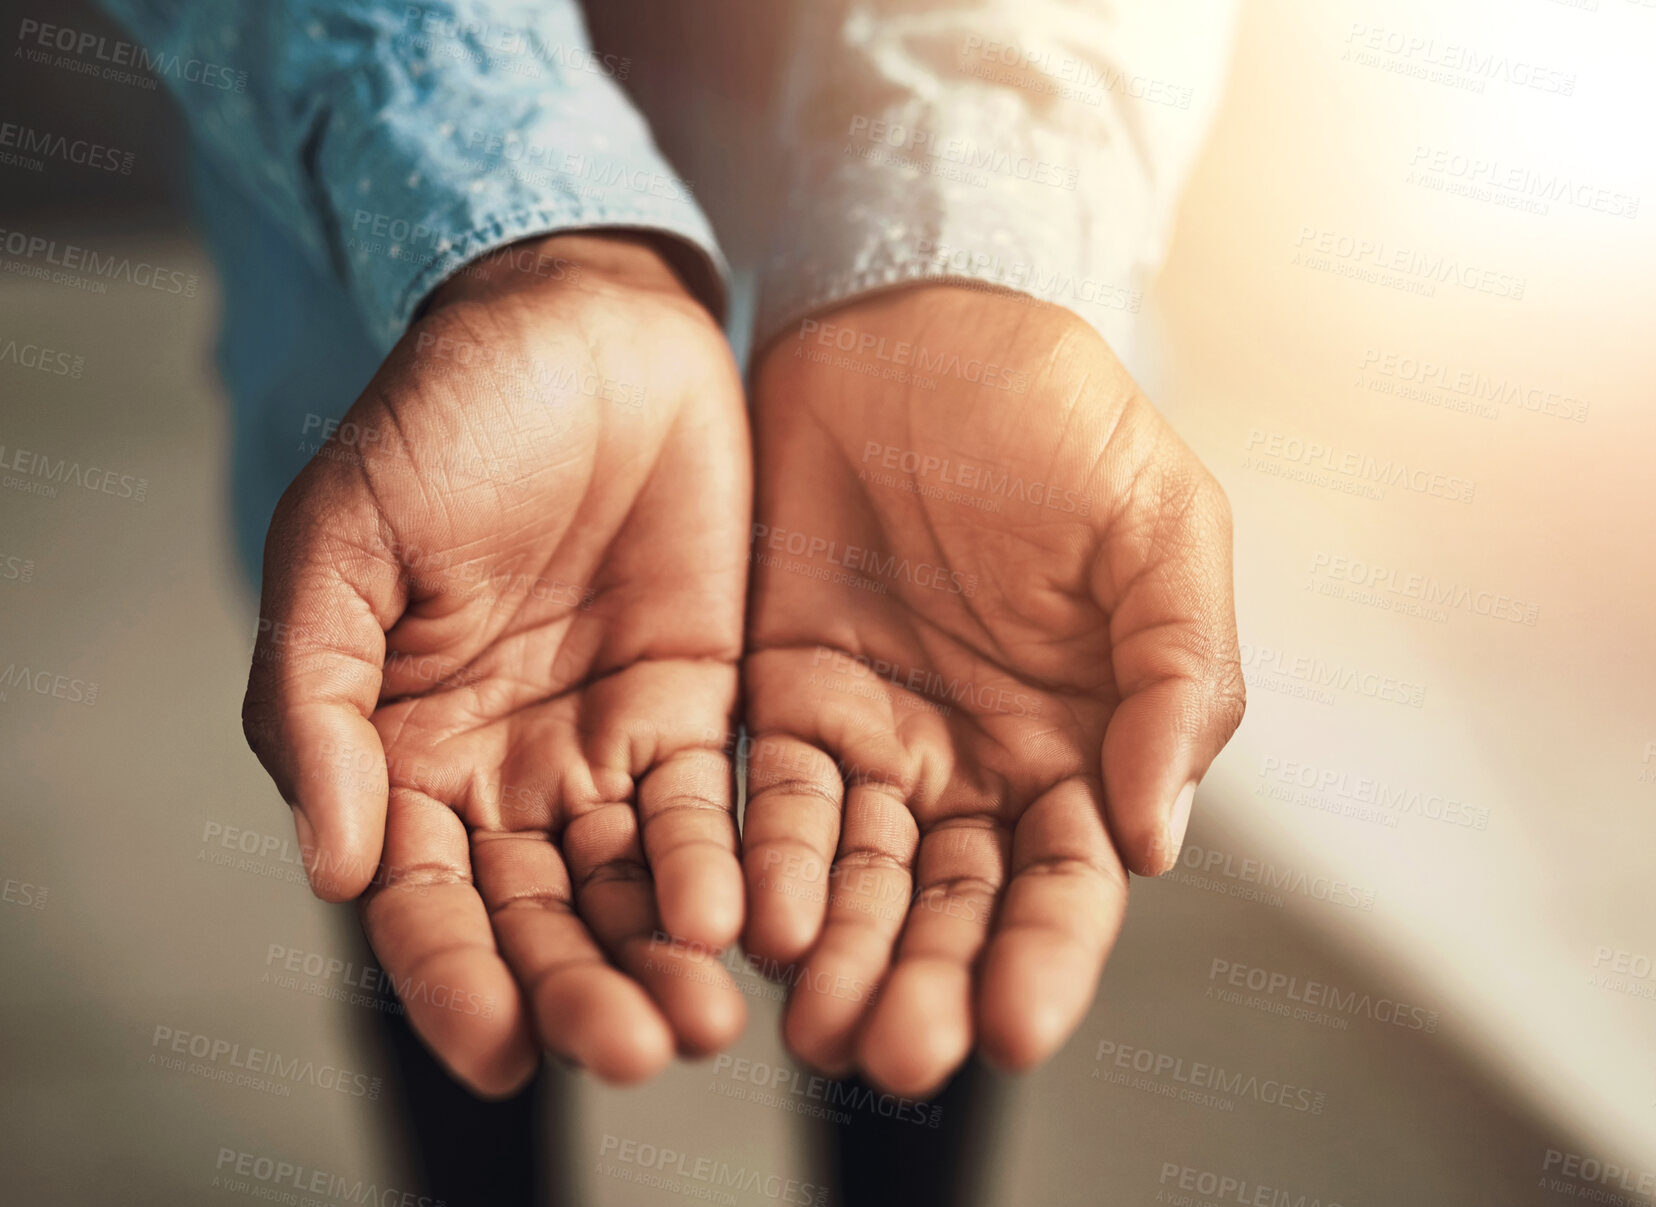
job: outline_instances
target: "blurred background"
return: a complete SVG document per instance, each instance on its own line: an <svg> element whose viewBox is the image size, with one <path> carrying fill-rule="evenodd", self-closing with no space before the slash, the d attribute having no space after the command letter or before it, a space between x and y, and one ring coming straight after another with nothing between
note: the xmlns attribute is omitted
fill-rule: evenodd
<svg viewBox="0 0 1656 1207"><path fill-rule="evenodd" d="M1020 1080L994 1078L994 1109L974 1128L969 1181L975 1203L1656 1204L1656 630L1656 403L1655 6L1647 0L1247 1L1226 88L1128 359L1152 396L1225 485L1236 513L1238 607L1250 701L1244 726L1203 785L1180 869L1139 884L1090 1018L1050 1065ZM0 999L0 1201L17 1204L347 1202L415 1184L390 1058L372 1023L384 1000L359 990L353 911L319 904L304 886L288 813L240 738L239 709L257 608L232 558L226 503L227 413L212 367L216 283L190 227L181 126L164 91L96 80L18 56L18 24L47 6L0 3L0 121L101 141L132 164L114 173L54 160L0 164L0 226L183 272L200 286L184 297L113 282L101 293L29 278L19 257L0 253L0 444L115 471L107 491L0 482L0 945L6 972ZM557 1073L544 1103L548 1193L591 1204L667 1204L685 1196L601 1174L617 1136L820 1185L820 1143L787 1085L775 989L748 977L751 1022L731 1061L680 1066L647 1088L617 1092ZM170 1051L177 1035L309 1061L317 1073L296 1083L239 1084ZM692 4L660 6L629 54L738 54L703 35ZM737 182L709 162L684 167L736 246L756 237ZM1480 72L1453 48L1542 66L1573 82L1567 96ZM305 1200L267 1184L276 1162L322 1176ZM91 5L57 0L50 20L116 35ZM719 120L732 95L680 105L680 125ZM1409 472L1378 487L1343 467L1390 461ZM1226 1069L1228 1088L1190 1093L1196 1064ZM768 6L736 3L762 39ZM595 20L596 40L622 37L619 15ZM638 70L640 105L667 107Z"/></svg>

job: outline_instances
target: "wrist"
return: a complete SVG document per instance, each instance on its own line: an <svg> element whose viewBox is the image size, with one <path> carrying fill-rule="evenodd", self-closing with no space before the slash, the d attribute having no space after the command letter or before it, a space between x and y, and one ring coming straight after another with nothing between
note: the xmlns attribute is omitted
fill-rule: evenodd
<svg viewBox="0 0 1656 1207"><path fill-rule="evenodd" d="M700 303L674 267L670 237L646 231L588 230L557 233L525 239L493 250L472 261L431 292L424 308L426 314L461 301L479 301L511 295L546 293L580 288L642 292L683 299L700 307Z"/></svg>

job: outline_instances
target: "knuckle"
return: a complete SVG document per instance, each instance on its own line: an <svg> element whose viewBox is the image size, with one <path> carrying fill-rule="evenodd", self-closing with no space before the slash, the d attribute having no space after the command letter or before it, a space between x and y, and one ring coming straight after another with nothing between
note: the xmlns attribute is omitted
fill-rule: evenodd
<svg viewBox="0 0 1656 1207"><path fill-rule="evenodd" d="M859 844L843 847L835 859L836 865L847 869L895 872L905 876L911 873L913 858L872 845Z"/></svg>
<svg viewBox="0 0 1656 1207"><path fill-rule="evenodd" d="M842 803L842 794L834 788L839 782L837 777L829 781L814 778L784 777L772 780L756 787L750 782L748 801L750 807L772 797L783 799L800 798L818 801L838 814Z"/></svg>
<svg viewBox="0 0 1656 1207"><path fill-rule="evenodd" d="M699 826L711 819L715 822L729 822L733 813L734 801L722 801L698 792L681 791L659 798L652 805L646 827L659 830L653 824L670 818L676 826Z"/></svg>

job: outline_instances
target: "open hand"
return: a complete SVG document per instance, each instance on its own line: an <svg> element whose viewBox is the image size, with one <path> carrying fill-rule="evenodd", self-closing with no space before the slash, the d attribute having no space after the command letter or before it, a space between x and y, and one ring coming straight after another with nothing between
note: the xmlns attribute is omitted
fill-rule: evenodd
<svg viewBox="0 0 1656 1207"><path fill-rule="evenodd" d="M894 1092L920 1095L937 1087L977 1043L996 1063L1022 1069L1048 1057L1083 1018L1125 909L1128 870L1156 875L1176 862L1196 783L1239 723L1244 703L1232 604L1230 514L1222 491L1089 327L1065 311L1006 294L936 284L883 293L807 321L766 350L753 387L758 499L744 681L751 744L743 855L749 893L746 945L753 954L797 968L784 1033L796 1055L829 1073L859 1069Z"/></svg>
<svg viewBox="0 0 1656 1207"><path fill-rule="evenodd" d="M691 962L658 932L722 949L741 931L743 898L726 739L736 710L751 472L740 382L719 329L646 242L568 234L516 247L517 254L466 273L441 288L329 441L283 496L267 540L260 633L243 715L248 739L293 809L315 892L332 901L363 896L366 930L416 1029L455 1074L482 1093L508 1093L530 1076L542 1045L614 1081L644 1078L679 1052L704 1053L727 1044L746 1020L741 998L716 961Z"/></svg>

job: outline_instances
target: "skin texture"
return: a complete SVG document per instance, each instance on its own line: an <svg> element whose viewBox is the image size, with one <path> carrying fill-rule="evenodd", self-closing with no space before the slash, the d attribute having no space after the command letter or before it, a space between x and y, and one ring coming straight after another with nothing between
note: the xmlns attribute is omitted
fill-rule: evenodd
<svg viewBox="0 0 1656 1207"><path fill-rule="evenodd" d="M749 951L794 969L784 1037L799 1058L829 1073L861 1072L894 1092L920 1096L936 1088L976 1045L996 1064L1022 1070L1049 1057L1083 1018L1123 917L1130 871L1154 875L1173 867L1185 829L1175 804L1237 728L1244 705L1232 600L1230 511L1220 487L1155 411L1096 333L1066 311L1009 295L951 286L917 286L873 296L802 324L764 351L752 389L757 501L744 680L751 747L744 835Z"/></svg>
<svg viewBox="0 0 1656 1207"><path fill-rule="evenodd" d="M975 1045L1000 1065L1024 1069L1050 1056L1081 1020L1122 919L1129 871L1156 875L1175 863L1193 786L1240 721L1243 704L1231 592L1229 511L1221 491L1090 329L1065 311L1004 294L940 285L892 291L815 318L765 351L753 380L751 454L740 383L721 333L648 241L622 236L563 235L527 244L446 284L278 507L267 542L261 624L243 715L247 738L293 809L313 888L326 901L360 900L366 931L418 1031L454 1074L482 1095L508 1094L531 1076L543 1048L620 1083L728 1045L746 1021L742 999L711 951L743 939L795 985L784 1023L789 1047L807 1063L918 1096L935 1089ZM749 733L747 810L739 853L728 733L743 708Z"/></svg>
<svg viewBox="0 0 1656 1207"><path fill-rule="evenodd" d="M647 1078L678 1053L705 1054L726 1045L745 1024L744 1003L718 963L651 938L660 931L721 949L740 933L744 910L728 741L737 705L751 464L740 381L720 330L646 241L568 234L516 247L533 255L485 265L444 285L319 454L284 494L267 539L259 639L244 708L246 736L293 809L314 892L331 902L361 897L364 926L416 1029L456 1076L484 1095L508 1094L533 1074L542 1046L615 1082Z"/></svg>

